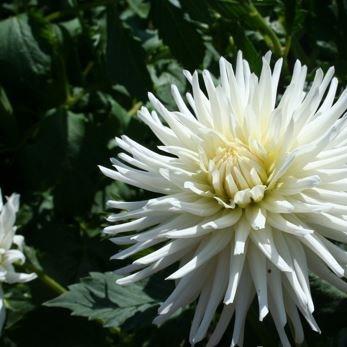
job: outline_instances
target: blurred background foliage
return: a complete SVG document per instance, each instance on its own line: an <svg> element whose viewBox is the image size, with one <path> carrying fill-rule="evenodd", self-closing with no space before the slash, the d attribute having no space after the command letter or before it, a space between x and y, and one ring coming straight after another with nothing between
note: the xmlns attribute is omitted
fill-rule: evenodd
<svg viewBox="0 0 347 347"><path fill-rule="evenodd" d="M147 92L152 91L170 107L174 107L169 87L174 82L182 93L188 89L181 70L208 69L218 76L218 60L221 55L234 62L237 50L241 50L255 72L259 72L262 55L271 50L276 58L283 57L285 62L281 85L288 83L294 62L298 58L309 67L311 79L315 68L334 65L342 85L347 82L347 0L265 0L261 1L201 0L2 0L0 5L0 184L5 195L15 192L21 193L21 208L18 220L19 230L26 238L28 263L27 270L36 270L40 278L26 285L5 286L8 317L0 346L188 346L187 337L193 310L189 307L158 329L151 325L158 304L172 288L172 284L164 281L164 275L126 288L114 285L115 277L110 271L120 264L108 260L117 247L101 237L100 231L105 222L104 201L111 197L130 200L142 198L148 193L106 179L98 172L97 164L108 165L108 158L117 152L112 138L124 133L151 147L157 143L152 134L136 118L137 109L147 104ZM313 290L316 301L316 317L323 333L315 334L305 325L307 346L347 346L347 303L345 295L313 278ZM251 311L246 328L246 345L278 346L278 342L271 318L260 325ZM226 336L220 346L228 346L230 336Z"/></svg>

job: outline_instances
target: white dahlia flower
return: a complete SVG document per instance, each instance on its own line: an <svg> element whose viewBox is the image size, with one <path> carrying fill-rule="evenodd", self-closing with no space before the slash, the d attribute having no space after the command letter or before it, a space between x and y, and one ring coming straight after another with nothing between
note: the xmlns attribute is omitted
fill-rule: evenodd
<svg viewBox="0 0 347 347"><path fill-rule="evenodd" d="M3 291L1 287L1 283L5 282L10 284L27 282L37 278L35 273L28 274L15 272L14 263L23 264L25 261L25 257L23 253L24 239L22 235L15 235L16 229L15 225L16 214L19 208L19 194L13 194L7 198L6 204L3 204L2 196L0 191L0 334L5 320L6 314L4 302Z"/></svg>
<svg viewBox="0 0 347 347"><path fill-rule="evenodd" d="M338 82L331 67L325 75L319 68L309 90L305 91L306 66L296 61L291 82L280 98L277 93L282 61L278 59L272 71L270 67L270 53L264 57L260 78L251 72L249 65L239 52L235 71L226 59L220 58L220 82L216 85L208 71L203 71L204 91L200 88L198 73L183 72L192 87L193 94L186 94L188 103L184 102L176 87L172 85L172 95L179 110L170 111L150 93L149 98L155 110L151 112L144 107L139 111L139 118L149 127L162 143L157 153L124 136L116 139L118 145L124 152L119 154L120 161L112 158L113 170L101 166L101 170L107 177L162 195L145 201L130 202L108 201L108 207L125 210L107 219L116 224L105 228L104 232L111 235L126 234L111 239L115 244L132 246L114 255L113 259L123 259L150 247L157 248L118 272L127 276L116 282L122 286L142 279L177 262L179 268L167 278L176 282L175 290L160 307L154 323L161 324L182 307L197 301L190 332L190 342L194 344L204 339L215 315L219 320L209 335L208 347L217 345L234 315L235 317L231 346L242 345L246 315L253 300L257 296L260 322L269 312L272 316L283 346L291 346L284 329L289 321L294 329L294 339L298 344L304 340L300 312L314 331L320 331L313 317L314 305L310 292L309 273L314 273L343 291L347 291L347 283L341 279L346 273L347 253L334 242L347 242L347 134L346 118L343 114L347 107L347 94L345 90L334 103Z"/></svg>

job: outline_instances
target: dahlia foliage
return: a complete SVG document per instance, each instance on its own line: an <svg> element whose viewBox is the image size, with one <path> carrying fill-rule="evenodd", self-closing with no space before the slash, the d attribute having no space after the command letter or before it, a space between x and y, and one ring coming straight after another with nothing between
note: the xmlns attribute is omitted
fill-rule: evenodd
<svg viewBox="0 0 347 347"><path fill-rule="evenodd" d="M6 204L3 204L2 196L0 191L0 334L5 320L6 314L4 300L4 294L1 285L3 282L11 284L16 283L21 283L30 281L36 278L36 273L31 273L29 274L16 272L14 266L15 263L23 265L25 261L25 257L23 253L24 239L22 235L15 235L16 229L15 225L16 214L19 208L19 195L13 194L8 198Z"/></svg>
<svg viewBox="0 0 347 347"><path fill-rule="evenodd" d="M259 306L259 321L271 313L283 346L291 346L284 329L289 321L293 327L295 343L301 343L304 339L300 313L315 331L320 331L313 316L314 306L310 290L309 273L314 273L343 291L347 291L347 283L341 279L346 273L347 253L334 242L347 242L347 137L346 117L341 117L347 107L347 94L345 90L334 102L338 83L332 67L325 74L318 68L309 91L305 91L306 66L297 61L294 68L291 82L279 98L277 90L283 60L278 60L271 71L269 53L264 57L260 78L251 72L249 65L239 52L235 69L224 59L220 58L220 82L216 85L208 70L202 73L205 93L200 86L198 73L183 72L192 87L192 94L188 93L185 102L176 87L172 85L172 95L179 110L170 111L150 93L149 98L155 111L151 112L143 106L138 117L149 127L162 143L156 153L125 136L115 139L122 151L117 159L112 159L113 170L101 166L101 171L107 176L118 181L159 194L157 198L133 202L109 201L107 206L125 211L109 216L108 220L114 224L103 229L106 234L119 236L110 239L118 245L132 245L113 256L114 259L124 259L148 248L153 250L117 272L126 276L116 282L121 285L126 285L147 277L177 262L179 268L166 279L175 280L175 289L159 309L155 323L161 325L180 308L197 301L190 332L190 342L194 344L204 339L215 316L219 318L209 334L208 346L217 345L235 315L231 346L242 345L247 312L255 296Z"/></svg>

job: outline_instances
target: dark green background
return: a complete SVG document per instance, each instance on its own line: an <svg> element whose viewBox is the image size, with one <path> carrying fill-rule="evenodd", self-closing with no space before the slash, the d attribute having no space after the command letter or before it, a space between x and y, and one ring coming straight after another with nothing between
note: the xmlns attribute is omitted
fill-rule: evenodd
<svg viewBox="0 0 347 347"><path fill-rule="evenodd" d="M108 158L117 152L112 139L116 136L125 133L140 142L152 147L157 143L153 136L136 118L137 109L147 104L147 92L152 91L172 109L174 105L170 93L170 84L174 82L183 93L187 87L182 74L183 67L189 70L209 68L218 78L218 59L221 54L234 63L237 50L242 49L254 72L259 72L262 55L271 49L276 57L283 56L285 61L280 90L288 83L294 62L298 58L309 67L309 80L317 67L336 66L336 73L343 86L347 80L347 0L273 1L191 0L85 0L19 0L0 2L0 185L4 194L21 193L21 209L18 219L19 231L26 237L28 262L66 287L73 284L68 293L57 299L58 293L39 278L28 285L5 286L8 317L0 346L98 346L188 346L187 338L193 308L189 308L158 329L151 325L157 305L171 289L172 284L162 281L163 276L125 289L114 285L114 276L108 272L121 265L108 260L117 247L101 237L100 231L105 224L105 199L111 197L133 200L149 194L105 179L97 169L97 164L108 165ZM304 322L308 346L347 346L347 296L312 278L316 309L315 316L323 332L321 336L312 332ZM279 342L270 317L261 325L256 323L255 305L246 326L246 346L277 346ZM231 334L230 330L220 346L229 346Z"/></svg>

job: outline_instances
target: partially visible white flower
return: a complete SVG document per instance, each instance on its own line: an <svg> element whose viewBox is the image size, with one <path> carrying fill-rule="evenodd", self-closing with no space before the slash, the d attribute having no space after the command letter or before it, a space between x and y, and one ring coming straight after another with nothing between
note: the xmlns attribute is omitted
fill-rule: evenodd
<svg viewBox="0 0 347 347"><path fill-rule="evenodd" d="M30 281L36 278L36 274L34 273L26 274L28 273L19 273L15 271L14 264L18 264L22 265L25 261L25 257L23 253L24 239L22 235L15 235L16 229L15 223L16 217L19 207L19 194L13 194L7 198L7 201L4 205L0 189L0 283L4 282L12 284L15 283L21 283ZM3 291L0 284L0 334L4 323L6 314L3 296Z"/></svg>
<svg viewBox="0 0 347 347"><path fill-rule="evenodd" d="M220 317L209 339L208 346L217 345L234 316L233 346L243 344L244 327L248 309L256 296L259 306L259 321L271 313L283 346L291 346L284 329L288 322L293 327L295 343L303 343L304 337L300 313L315 331L320 331L313 316L314 306L310 290L309 273L314 273L343 291L347 291L347 283L341 278L346 276L347 252L332 241L347 243L347 128L346 124L347 94L346 90L335 100L338 82L331 67L325 75L319 68L309 90L305 91L306 68L297 60L290 84L279 99L277 92L282 60L278 60L271 71L269 54L264 57L260 78L251 72L248 62L239 53L235 70L224 58L220 60L220 82L216 86L208 71L203 71L204 91L200 88L198 73L184 72L194 91L186 95L188 103L184 102L176 87L172 86L172 94L179 110L170 111L152 95L148 95L155 111L142 108L138 117L149 127L162 143L157 153L124 136L115 140L123 151L117 159L111 159L115 171L101 167L103 173L113 179L160 194L158 198L134 202L108 201L109 207L125 210L120 213L111 215L108 220L117 224L105 228L104 233L112 235L124 234L111 239L115 244L131 246L115 255L113 259L124 259L150 247L156 247L155 251L141 257L118 272L127 276L117 281L122 286L142 279L175 263L180 266L168 279L175 280L176 288L161 306L155 323L161 324L179 309L197 300L197 304L190 332L190 342L195 345L205 337L219 307L221 311Z"/></svg>

